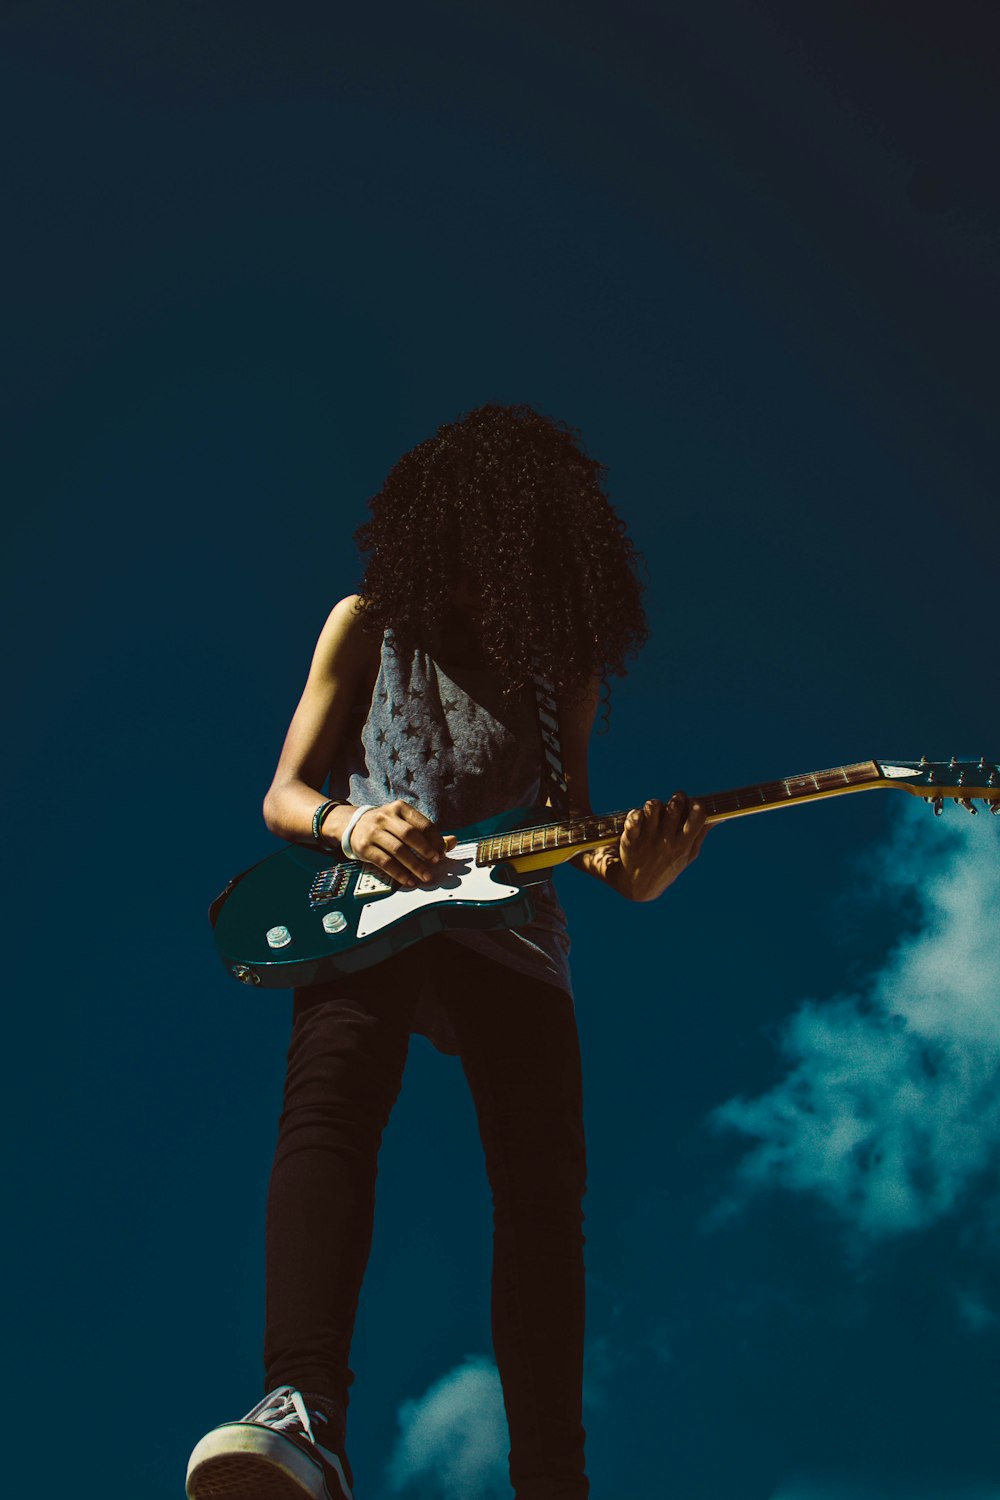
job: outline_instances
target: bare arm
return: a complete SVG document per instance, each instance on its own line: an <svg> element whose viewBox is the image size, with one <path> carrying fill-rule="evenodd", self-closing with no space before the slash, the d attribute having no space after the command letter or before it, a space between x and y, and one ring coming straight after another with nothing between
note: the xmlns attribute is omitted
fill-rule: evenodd
<svg viewBox="0 0 1000 1500"><path fill-rule="evenodd" d="M306 685L289 727L273 779L263 802L264 821L271 832L287 840L312 841L313 815L326 798L321 789L341 739L351 709L361 696L370 693L378 671L379 647L362 627L357 594L339 601L330 614L317 642ZM400 800L367 811L355 826L350 842L356 854L407 886L429 877L431 867L444 853L446 842L422 813ZM323 820L322 833L326 842L339 842L355 809L346 801L331 809Z"/></svg>
<svg viewBox="0 0 1000 1500"><path fill-rule="evenodd" d="M619 844L582 852L569 861L579 869L602 880L629 900L646 901L657 898L698 855L707 829L704 809L681 792L675 792L666 805L652 798L630 812ZM591 732L599 700L599 684L595 680L582 700L562 705L560 712L560 732L570 809L573 814L590 813L588 753Z"/></svg>
<svg viewBox="0 0 1000 1500"><path fill-rule="evenodd" d="M311 840L313 812L325 798L322 789L352 706L373 682L378 666L378 644L362 629L356 594L340 601L331 611L315 648L306 685L290 724L271 785L263 801L264 820L270 831L287 840ZM350 809L338 819L339 807L324 821L324 837L337 840L350 816Z"/></svg>

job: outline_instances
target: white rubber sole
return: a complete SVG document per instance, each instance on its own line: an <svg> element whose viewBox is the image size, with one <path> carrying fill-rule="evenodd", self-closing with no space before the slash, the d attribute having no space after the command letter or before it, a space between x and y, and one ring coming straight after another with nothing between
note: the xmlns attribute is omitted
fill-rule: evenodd
<svg viewBox="0 0 1000 1500"><path fill-rule="evenodd" d="M284 1436L258 1424L233 1423L213 1430L200 1440L191 1454L187 1470L186 1491L189 1500L354 1500L339 1460L332 1453L327 1459L337 1472L342 1490L331 1494L319 1464L313 1461L294 1443Z"/></svg>

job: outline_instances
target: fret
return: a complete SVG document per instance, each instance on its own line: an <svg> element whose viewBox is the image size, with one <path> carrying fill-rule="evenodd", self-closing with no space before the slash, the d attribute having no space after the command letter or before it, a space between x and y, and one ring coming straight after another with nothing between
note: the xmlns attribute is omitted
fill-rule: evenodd
<svg viewBox="0 0 1000 1500"><path fill-rule="evenodd" d="M711 821L838 793L887 784L876 762L868 760L698 797ZM547 823L486 838L476 846L476 862L482 865L539 854L597 846L615 840L624 829L628 811L601 816L586 813L571 820ZM558 863L544 860L539 863Z"/></svg>

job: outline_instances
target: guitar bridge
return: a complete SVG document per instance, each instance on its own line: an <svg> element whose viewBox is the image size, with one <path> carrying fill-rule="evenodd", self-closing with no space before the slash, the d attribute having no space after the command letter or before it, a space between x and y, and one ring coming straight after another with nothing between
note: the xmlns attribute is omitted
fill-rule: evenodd
<svg viewBox="0 0 1000 1500"><path fill-rule="evenodd" d="M338 899L345 893L349 880L349 873L342 865L335 865L317 873L309 887L309 905L311 909L317 909Z"/></svg>

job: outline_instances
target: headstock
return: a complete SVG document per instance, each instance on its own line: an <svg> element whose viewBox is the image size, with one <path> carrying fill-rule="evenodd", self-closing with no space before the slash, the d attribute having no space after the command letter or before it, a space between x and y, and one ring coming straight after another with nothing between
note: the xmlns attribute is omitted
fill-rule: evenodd
<svg viewBox="0 0 1000 1500"><path fill-rule="evenodd" d="M984 759L960 761L954 756L947 762L933 762L922 756L919 762L901 761L875 761L882 779L931 802L936 816L943 811L944 799L950 797L974 815L978 812L971 799L980 797L993 814L1000 815L1000 768Z"/></svg>

